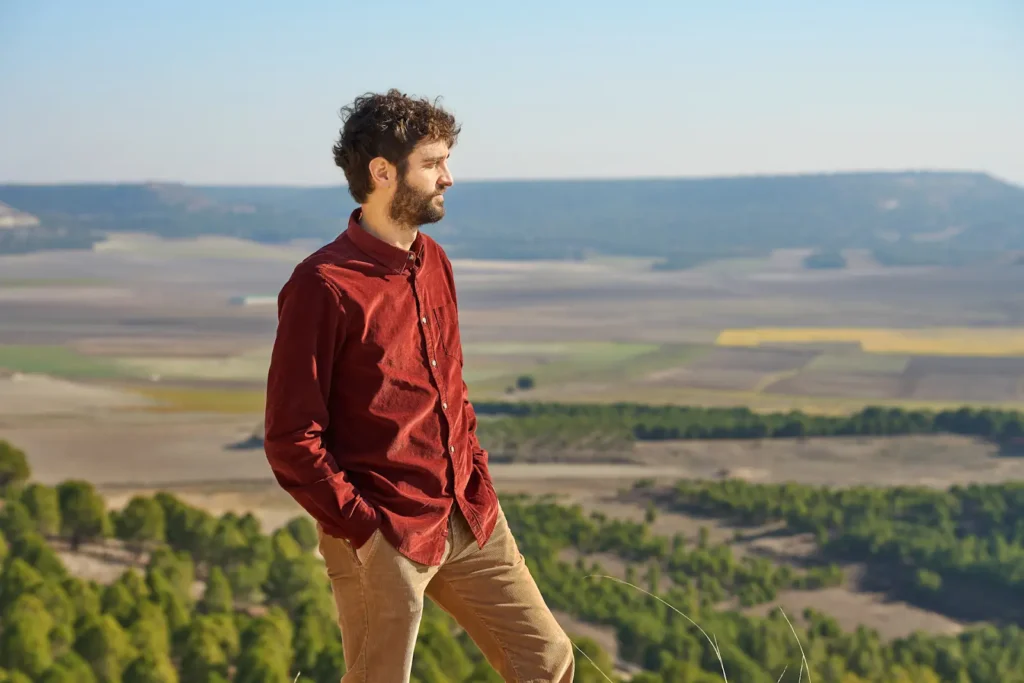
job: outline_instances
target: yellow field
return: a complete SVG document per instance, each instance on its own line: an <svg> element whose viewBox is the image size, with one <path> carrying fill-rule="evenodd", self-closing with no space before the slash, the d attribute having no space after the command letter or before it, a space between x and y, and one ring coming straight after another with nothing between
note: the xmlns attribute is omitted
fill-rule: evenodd
<svg viewBox="0 0 1024 683"><path fill-rule="evenodd" d="M150 412L202 412L232 414L262 414L265 404L265 394L264 390L187 388L179 387L148 387L135 390L158 403L145 409Z"/></svg>
<svg viewBox="0 0 1024 683"><path fill-rule="evenodd" d="M735 347L753 347L776 344L819 344L828 343L859 344L864 353L887 354L960 356L984 356L997 357L1024 356L1024 328L939 328L917 329L861 328L749 328L745 329L728 329L721 332L715 341L717 345Z"/></svg>

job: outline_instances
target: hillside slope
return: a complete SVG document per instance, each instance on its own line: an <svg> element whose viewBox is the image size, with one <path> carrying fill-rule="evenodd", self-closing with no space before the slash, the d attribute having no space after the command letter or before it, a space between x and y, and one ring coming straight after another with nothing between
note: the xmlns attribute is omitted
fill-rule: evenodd
<svg viewBox="0 0 1024 683"><path fill-rule="evenodd" d="M763 254L777 248L813 248L822 253L827 264L843 249L869 249L882 264L956 264L994 260L1024 248L1024 189L982 174L949 172L861 173L697 179L485 182L459 182L450 191L448 218L430 231L457 257L504 258L577 258L589 253L664 257L667 265L681 267L713 257ZM0 186L0 200L71 232L117 230L151 232L170 237L219 234L273 242L303 237L327 239L336 234L354 205L344 187L211 187L157 184L128 185Z"/></svg>

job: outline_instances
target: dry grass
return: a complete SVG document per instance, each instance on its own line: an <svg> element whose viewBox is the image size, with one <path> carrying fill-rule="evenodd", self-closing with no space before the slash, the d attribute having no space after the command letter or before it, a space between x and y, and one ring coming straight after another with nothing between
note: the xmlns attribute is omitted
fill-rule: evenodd
<svg viewBox="0 0 1024 683"><path fill-rule="evenodd" d="M770 328L725 329L719 335L715 344L730 347L757 347L768 344L858 344L865 353L888 354L962 356L1024 356L1024 328L936 328L914 329L878 328Z"/></svg>

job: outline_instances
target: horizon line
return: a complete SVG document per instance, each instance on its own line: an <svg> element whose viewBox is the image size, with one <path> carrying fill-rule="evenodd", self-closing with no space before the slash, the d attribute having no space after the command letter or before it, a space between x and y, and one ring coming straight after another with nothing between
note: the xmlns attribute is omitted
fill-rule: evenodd
<svg viewBox="0 0 1024 683"><path fill-rule="evenodd" d="M985 170L945 168L915 168L907 167L898 169L864 169L774 172L761 172L708 175L646 175L624 176L543 176L539 177L517 176L475 177L456 181L456 185L463 184L497 184L615 182L655 182L729 180L868 175L982 175L1010 185L1024 187L1024 182L1013 181ZM345 189L348 183L317 183L203 182L149 178L129 180L84 180L36 181L0 180L1 186L34 186L38 187L77 186L110 186L173 185L189 187L232 188Z"/></svg>

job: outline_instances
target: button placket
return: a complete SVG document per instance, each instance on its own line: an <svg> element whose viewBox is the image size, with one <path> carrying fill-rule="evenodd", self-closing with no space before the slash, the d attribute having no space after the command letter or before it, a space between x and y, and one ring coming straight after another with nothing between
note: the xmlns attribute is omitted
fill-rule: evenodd
<svg viewBox="0 0 1024 683"><path fill-rule="evenodd" d="M421 313L420 321L421 325L421 331L428 353L432 354L439 340L431 338L432 330L427 316L422 315L423 305L415 279L413 279L412 286L418 309ZM443 418L448 425L448 439L452 440L452 424L446 411L448 406L442 382L436 371L438 365L436 357L430 357L430 363L431 373L441 401ZM455 446L450 444L448 448L449 454L454 454Z"/></svg>

